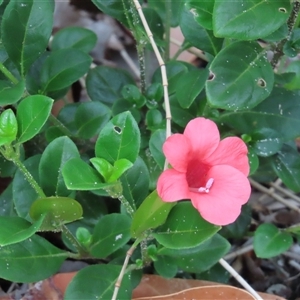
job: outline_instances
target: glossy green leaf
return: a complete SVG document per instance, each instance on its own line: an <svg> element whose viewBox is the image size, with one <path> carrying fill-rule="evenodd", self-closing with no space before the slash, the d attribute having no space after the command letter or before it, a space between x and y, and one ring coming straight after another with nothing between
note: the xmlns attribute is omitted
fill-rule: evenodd
<svg viewBox="0 0 300 300"><path fill-rule="evenodd" d="M68 286L64 296L64 300L85 299L94 299L96 294L100 299L111 299L114 291L115 285L121 270L121 266L112 265L104 264L100 264L86 267L78 272ZM119 289L118 294L118 299L131 299L132 285L131 287L130 273L126 273L123 278L122 283Z"/></svg>
<svg viewBox="0 0 300 300"><path fill-rule="evenodd" d="M7 216L0 216L1 229L0 234L0 247L5 246L23 241L27 239L32 236L35 232L39 230L42 223L44 219L44 215L40 218L34 223L32 224L24 219L19 217Z"/></svg>
<svg viewBox="0 0 300 300"><path fill-rule="evenodd" d="M43 238L37 235L33 235L32 237L22 242L0 248L0 277L7 280L15 282L36 282L48 278L59 270L60 267L63 262L68 256L67 252L63 251L59 249Z"/></svg>
<svg viewBox="0 0 300 300"><path fill-rule="evenodd" d="M52 196L56 195L59 196L67 196L71 193L66 187L63 179L61 171L65 163L71 159L80 157L79 151L73 141L68 138L69 137L63 136L65 137L60 137L52 141L45 149L42 155L39 167L39 172L40 184L47 196Z"/></svg>
<svg viewBox="0 0 300 300"><path fill-rule="evenodd" d="M95 227L92 235L92 239L90 247L90 252L94 257L99 258L105 258L126 244L130 239L130 230L131 220L129 216L115 213L104 216L101 218Z"/></svg>
<svg viewBox="0 0 300 300"><path fill-rule="evenodd" d="M77 129L77 135L81 138L87 139L91 138L99 133L106 123L109 121L111 113L108 107L100 102L90 101L92 102L87 102L81 103L76 111L75 117L74 121Z"/></svg>
<svg viewBox="0 0 300 300"><path fill-rule="evenodd" d="M151 109L147 111L146 115L146 119L147 129L152 130L150 131L155 130L163 127L164 129L165 125L165 120L163 115L161 111L157 109Z"/></svg>
<svg viewBox="0 0 300 300"><path fill-rule="evenodd" d="M200 25L206 29L211 30L213 29L212 20L213 13L213 9L215 1L214 0L204 1L191 0L187 0L186 5L187 9L192 13L196 22Z"/></svg>
<svg viewBox="0 0 300 300"><path fill-rule="evenodd" d="M166 221L153 235L160 244L168 248L175 249L180 249L191 248L196 246L202 243L211 237L222 228L220 227L209 223L202 218L199 213L192 205L190 202L181 202L176 205L171 211Z"/></svg>
<svg viewBox="0 0 300 300"><path fill-rule="evenodd" d="M272 158L272 165L274 170L278 176L283 182L286 186L295 192L300 192L300 156L299 152L295 149L288 145L284 145L282 149L274 156Z"/></svg>
<svg viewBox="0 0 300 300"><path fill-rule="evenodd" d="M245 40L252 40L262 38L274 32L287 21L291 10L291 3L287 0L269 1L255 0L251 1L237 0L229 6L227 5L226 1L216 1L214 6L213 17L213 26L215 35L219 36ZM268 10L268 14L264 13Z"/></svg>
<svg viewBox="0 0 300 300"><path fill-rule="evenodd" d="M0 212L0 216L17 216L13 201L13 194L12 187L12 183L10 183L6 189L1 193L0 198L0 208L1 206Z"/></svg>
<svg viewBox="0 0 300 300"><path fill-rule="evenodd" d="M134 237L140 237L146 230L155 228L163 224L166 220L170 211L174 207L175 203L167 203L162 201L158 195L155 189L143 202L135 213L132 221L131 230L131 235Z"/></svg>
<svg viewBox="0 0 300 300"><path fill-rule="evenodd" d="M259 165L259 160L257 155L252 148L253 147L248 147L248 158L250 167L250 171L249 175L250 175L254 174L257 169L258 169Z"/></svg>
<svg viewBox="0 0 300 300"><path fill-rule="evenodd" d="M51 50L53 51L61 49L70 48L74 48L82 51L88 53L93 50L97 42L97 35L92 31L88 29L81 27L67 27L58 31L54 36L51 45Z"/></svg>
<svg viewBox="0 0 300 300"><path fill-rule="evenodd" d="M17 109L18 133L18 142L23 143L29 140L33 137L38 134L41 129L46 122L51 112L53 101L52 99L45 96L39 95L32 95L34 96L29 96L22 100Z"/></svg>
<svg viewBox="0 0 300 300"><path fill-rule="evenodd" d="M270 258L279 255L288 250L291 246L293 242L292 236L285 232L278 229L275 225L271 224L261 224L256 230L254 236L254 250L257 256L261 258Z"/></svg>
<svg viewBox="0 0 300 300"><path fill-rule="evenodd" d="M166 157L165 159L165 157L162 150L163 143L165 142L166 138L166 131L162 129L159 129L152 134L150 138L149 145L150 152L154 159L160 167L162 169L163 169Z"/></svg>
<svg viewBox="0 0 300 300"><path fill-rule="evenodd" d="M90 190L105 189L113 184L107 183L103 183L101 177L96 170L95 170L85 162L79 158L73 158L66 162L62 169L62 174L66 185L69 190Z"/></svg>
<svg viewBox="0 0 300 300"><path fill-rule="evenodd" d="M193 12L185 8L185 10L183 11L180 23L180 27L186 41L197 48L210 54L215 56L221 49L223 44L223 39L214 37L213 31L207 30L200 25L199 24Z"/></svg>
<svg viewBox="0 0 300 300"><path fill-rule="evenodd" d="M299 96L299 92L292 92L279 88L274 88L272 94L265 100L251 111L228 113L224 114L220 117L219 121L224 123L234 128L239 132L249 134L251 134L262 129L269 129L276 133L278 138L282 139L284 141L288 141L299 136L300 134L300 122L299 117L300 111L300 107L297 103Z"/></svg>
<svg viewBox="0 0 300 300"><path fill-rule="evenodd" d="M258 132L254 132L252 135L253 142L251 144L255 153L260 156L267 157L277 153L281 148L283 144L283 143L282 139L278 138L278 133L268 128L261 128Z"/></svg>
<svg viewBox="0 0 300 300"><path fill-rule="evenodd" d="M42 216L46 216L41 226L40 230L48 231L49 230L60 230L60 225L72 222L81 218L83 213L81 205L75 200L70 198L64 197L49 197L45 198L40 198L33 202L31 206L29 211L30 217L34 220L39 220Z"/></svg>
<svg viewBox="0 0 300 300"><path fill-rule="evenodd" d="M45 61L42 68L40 77L41 84L41 88L43 93L47 92L56 91L63 89L70 86L73 83L88 72L90 65L92 61L91 57L87 54L79 50L70 48L68 49L62 49L55 51L53 51Z"/></svg>
<svg viewBox="0 0 300 300"><path fill-rule="evenodd" d="M122 184L124 197L127 199L133 208L137 208L147 196L149 193L149 172L147 167L145 163L142 158L138 157L133 165L126 173L121 176L120 180Z"/></svg>
<svg viewBox="0 0 300 300"><path fill-rule="evenodd" d="M95 152L97 157L104 158L111 163L113 163L117 160L124 158L134 163L137 158L140 147L140 132L137 124L130 112L125 112L116 116L109 122L105 126L100 133L95 146Z"/></svg>
<svg viewBox="0 0 300 300"><path fill-rule="evenodd" d="M157 252L161 255L166 255L167 257L172 258L172 264L178 266L182 270L188 272L196 273L200 273L207 270L217 263L230 249L230 245L228 241L224 238L218 234L216 234L210 238L199 245L193 248L185 249L173 249L163 248Z"/></svg>
<svg viewBox="0 0 300 300"><path fill-rule="evenodd" d="M14 113L11 109L6 109L8 110L3 111L0 116L0 146L7 144L9 144L15 140L17 135L18 129L18 125L17 120Z"/></svg>
<svg viewBox="0 0 300 300"><path fill-rule="evenodd" d="M99 101L103 103L111 106L117 99L121 98L121 92L123 87L127 84L135 84L134 79L127 72L122 70L104 66L100 66L90 70L87 75L86 82L87 91L90 98L94 101Z"/></svg>
<svg viewBox="0 0 300 300"><path fill-rule="evenodd" d="M10 1L5 10L3 16L1 32L2 38L2 42L10 58L15 64L22 75L25 75L31 65L45 50L52 32L54 1L26 0L28 1L17 0L15 1ZM12 38L11 32L14 32L14 37Z"/></svg>
<svg viewBox="0 0 300 300"><path fill-rule="evenodd" d="M89 246L91 242L92 235L90 234L89 230L83 227L79 227L76 232L76 237L79 243L86 247L90 247Z"/></svg>
<svg viewBox="0 0 300 300"><path fill-rule="evenodd" d="M215 58L210 66L211 78L206 83L206 90L209 104L214 107L230 110L250 109L268 97L272 90L274 81L274 73L272 68L266 57L264 57L264 50L255 42L236 42L223 49Z"/></svg>
<svg viewBox="0 0 300 300"><path fill-rule="evenodd" d="M38 195L34 189L30 184L25 178L23 173L19 170L17 170L12 183L13 199L16 211L19 216L26 219L26 220L31 221L29 214L29 210L31 205L38 197ZM25 161L23 163L26 168L37 182L39 184L39 176L38 171L40 159L41 155L35 155L37 156L32 156Z"/></svg>
<svg viewBox="0 0 300 300"><path fill-rule="evenodd" d="M108 182L111 175L112 175L113 171L113 165L112 165L106 160L102 158L94 157L95 158L91 158L90 161L94 167L99 173L104 178L105 182Z"/></svg>
<svg viewBox="0 0 300 300"><path fill-rule="evenodd" d="M114 164L113 172L112 173L109 179L109 182L113 182L119 179L121 175L133 166L133 163L126 159L118 159Z"/></svg>
<svg viewBox="0 0 300 300"><path fill-rule="evenodd" d="M6 105L13 104L19 101L23 95L25 87L25 83L24 80L20 80L17 84L13 84L7 81L0 80L0 105Z"/></svg>
<svg viewBox="0 0 300 300"><path fill-rule="evenodd" d="M199 69L192 71L182 75L180 80L176 89L176 97L178 101L182 108L189 108L190 106L203 89L209 74L208 69Z"/></svg>

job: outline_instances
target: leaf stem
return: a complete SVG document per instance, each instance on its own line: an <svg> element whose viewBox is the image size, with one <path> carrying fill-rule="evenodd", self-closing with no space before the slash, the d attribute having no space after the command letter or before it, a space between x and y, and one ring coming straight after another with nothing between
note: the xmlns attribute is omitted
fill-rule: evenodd
<svg viewBox="0 0 300 300"><path fill-rule="evenodd" d="M130 248L127 252L126 255L123 265L117 280L115 284L115 287L113 295L111 299L114 300L118 299L117 298L118 292L121 285L122 280L125 274L126 273L136 268L135 264L131 267L126 268L129 262L129 260L133 253L136 248L141 241L140 239L137 239ZM127 268L127 271L126 269Z"/></svg>
<svg viewBox="0 0 300 300"><path fill-rule="evenodd" d="M60 228L65 235L66 237L77 250L79 252L79 256L80 258L84 258L84 257L88 256L88 251L81 245L73 234L68 228L65 224L61 224L60 227ZM78 259L78 254L76 254L76 258Z"/></svg>
<svg viewBox="0 0 300 300"><path fill-rule="evenodd" d="M67 136L73 136L72 132L60 121L53 115L51 114L50 113L49 120L57 127Z"/></svg>
<svg viewBox="0 0 300 300"><path fill-rule="evenodd" d="M17 78L3 65L4 64L0 62L0 70L13 84L17 84L19 82Z"/></svg>
<svg viewBox="0 0 300 300"><path fill-rule="evenodd" d="M294 3L291 14L287 22L288 28L288 33L287 37L281 40L277 45L274 51L274 55L272 60L271 63L272 67L275 68L278 62L283 55L284 55L283 50L284 45L290 40L292 33L294 27L297 20L298 15L300 10L300 0L296 0Z"/></svg>

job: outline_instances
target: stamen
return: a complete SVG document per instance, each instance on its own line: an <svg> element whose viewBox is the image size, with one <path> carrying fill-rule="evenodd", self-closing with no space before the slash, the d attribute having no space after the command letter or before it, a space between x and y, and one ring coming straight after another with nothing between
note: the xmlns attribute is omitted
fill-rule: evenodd
<svg viewBox="0 0 300 300"><path fill-rule="evenodd" d="M205 186L206 187L202 187L198 188L198 192L203 193L203 192L208 193L209 193L211 187L212 187L214 180L213 178L210 178L207 182Z"/></svg>

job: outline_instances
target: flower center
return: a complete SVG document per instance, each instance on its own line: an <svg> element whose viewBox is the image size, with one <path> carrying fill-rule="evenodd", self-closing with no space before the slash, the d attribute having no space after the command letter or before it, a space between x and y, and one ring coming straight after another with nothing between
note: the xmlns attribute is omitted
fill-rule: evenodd
<svg viewBox="0 0 300 300"><path fill-rule="evenodd" d="M211 187L212 187L214 180L213 178L208 178L210 179L206 182L205 187L193 188L189 188L190 191L194 192L205 193L209 193Z"/></svg>

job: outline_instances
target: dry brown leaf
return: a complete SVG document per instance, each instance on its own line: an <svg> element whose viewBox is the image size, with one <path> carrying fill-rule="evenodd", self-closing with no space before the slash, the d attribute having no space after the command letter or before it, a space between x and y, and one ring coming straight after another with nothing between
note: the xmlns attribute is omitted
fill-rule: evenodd
<svg viewBox="0 0 300 300"><path fill-rule="evenodd" d="M217 299L215 300L224 299L234 299L238 300L255 299L247 292L241 289L239 289L228 286L224 289L224 285L217 283L199 280L191 280L174 278L172 279L166 279L156 275L144 275L141 282L133 292L132 298L135 300L141 299L146 300L154 299L156 300L160 299L164 300L179 299ZM283 300L285 299L275 295L271 295L263 293L259 293L264 300ZM219 294L222 292L227 292L226 297L220 298L222 295ZM204 295L205 292L210 292L213 298L208 298L211 297L207 294ZM203 287L209 287L205 290L200 289ZM179 295L180 298L174 298Z"/></svg>

